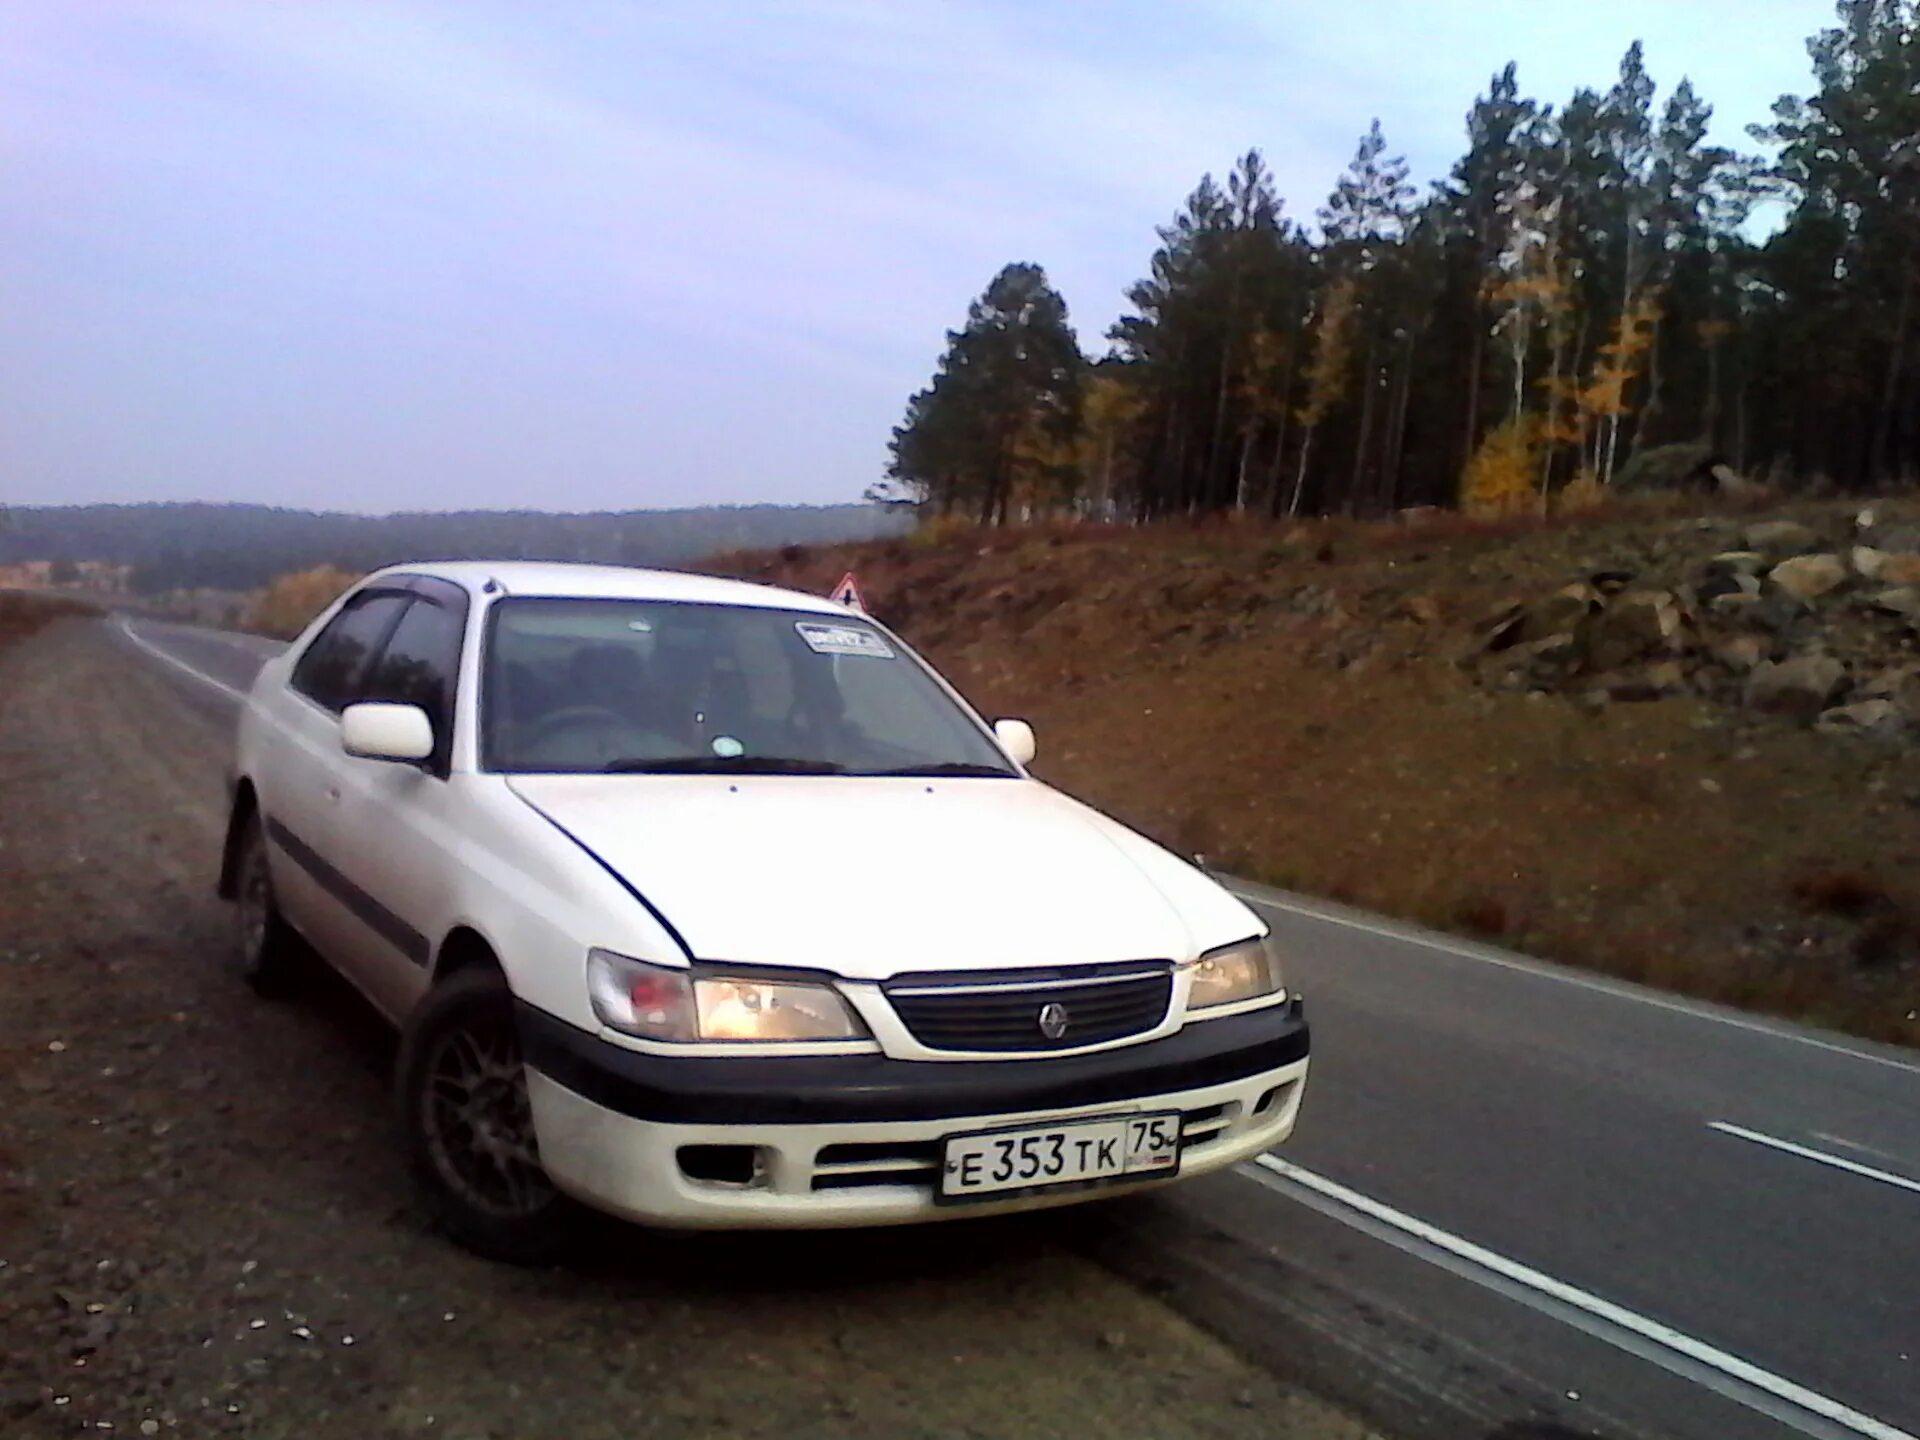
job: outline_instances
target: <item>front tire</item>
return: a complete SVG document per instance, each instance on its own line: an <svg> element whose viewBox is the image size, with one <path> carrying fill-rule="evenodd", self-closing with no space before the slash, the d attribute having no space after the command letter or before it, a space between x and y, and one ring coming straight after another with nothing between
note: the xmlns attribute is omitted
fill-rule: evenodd
<svg viewBox="0 0 1920 1440"><path fill-rule="evenodd" d="M551 1260L560 1253L581 1212L555 1187L540 1164L511 994L504 977L491 967L475 966L457 972L426 995L407 1024L399 1057L397 1091L403 1140L412 1170L441 1228L460 1244L490 1258L527 1265Z"/></svg>
<svg viewBox="0 0 1920 1440"><path fill-rule="evenodd" d="M282 915L275 897L264 832L257 810L246 817L237 843L234 870L235 949L242 978L261 996L276 999L288 998L297 989L300 967L297 939Z"/></svg>

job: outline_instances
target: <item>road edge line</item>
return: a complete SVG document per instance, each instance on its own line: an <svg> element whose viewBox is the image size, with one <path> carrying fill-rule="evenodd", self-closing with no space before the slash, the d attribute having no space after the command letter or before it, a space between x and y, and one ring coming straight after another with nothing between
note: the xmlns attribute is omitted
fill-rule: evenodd
<svg viewBox="0 0 1920 1440"><path fill-rule="evenodd" d="M116 622L122 634L144 652L189 676L224 693L236 702L244 702L246 697L244 692L218 679L199 670L160 648L134 631L130 623L123 617Z"/></svg>
<svg viewBox="0 0 1920 1440"><path fill-rule="evenodd" d="M1641 1345L1623 1344L1619 1331L1648 1346L1737 1383L1733 1386L1714 1386L1719 1393L1784 1424L1793 1422L1741 1390L1755 1391L1835 1428L1871 1440L1920 1440L1916 1436L1679 1331L1458 1236L1270 1153L1252 1157L1247 1172L1257 1181L1273 1186L1267 1174L1329 1202L1338 1209L1317 1208L1363 1230L1356 1216L1384 1226L1481 1271L1601 1324L1580 1327L1628 1352L1651 1358Z"/></svg>
<svg viewBox="0 0 1920 1440"><path fill-rule="evenodd" d="M1913 1192L1920 1193L1920 1181L1869 1166L1728 1122L1715 1120L1706 1123L1708 1129L1724 1134Z"/></svg>

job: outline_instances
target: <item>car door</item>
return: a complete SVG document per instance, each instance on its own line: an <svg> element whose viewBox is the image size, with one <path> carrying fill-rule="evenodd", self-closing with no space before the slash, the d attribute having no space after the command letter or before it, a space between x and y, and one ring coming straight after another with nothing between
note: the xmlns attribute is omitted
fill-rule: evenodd
<svg viewBox="0 0 1920 1440"><path fill-rule="evenodd" d="M404 1016L428 986L430 955L455 912L457 823L450 765L457 684L467 616L466 594L451 583L423 577L413 580L415 592L358 687L358 699L420 706L434 727L435 750L426 761L413 765L342 756L337 807L338 865L346 882L360 895L361 952L365 959L364 983L377 1002L395 1016Z"/></svg>
<svg viewBox="0 0 1920 1440"><path fill-rule="evenodd" d="M365 672L408 603L406 593L377 585L354 594L294 662L285 685L260 700L271 739L253 776L267 837L276 897L291 923L332 963L362 985L354 893L345 885L336 860L342 843L338 823L345 753L340 740L340 711L356 697Z"/></svg>

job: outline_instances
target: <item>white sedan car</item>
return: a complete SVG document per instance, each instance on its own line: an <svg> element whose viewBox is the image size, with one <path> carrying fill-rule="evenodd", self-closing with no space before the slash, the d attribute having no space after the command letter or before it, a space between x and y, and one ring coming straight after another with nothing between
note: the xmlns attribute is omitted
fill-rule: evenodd
<svg viewBox="0 0 1920 1440"><path fill-rule="evenodd" d="M476 1250L507 1258L539 1258L562 1241L577 1202L651 1225L704 1227L835 1226L914 1221L1066 1203L1213 1171L1273 1146L1293 1129L1308 1065L1308 1030L1260 919L1212 879L1146 839L1028 776L1034 736L1022 721L985 722L896 636L867 616L811 595L716 578L613 568L508 562L404 565L366 578L261 671L242 712L220 891L235 902L244 971L263 992L285 987L304 955L317 950L403 1031L397 1094L411 1162L447 1231Z"/></svg>

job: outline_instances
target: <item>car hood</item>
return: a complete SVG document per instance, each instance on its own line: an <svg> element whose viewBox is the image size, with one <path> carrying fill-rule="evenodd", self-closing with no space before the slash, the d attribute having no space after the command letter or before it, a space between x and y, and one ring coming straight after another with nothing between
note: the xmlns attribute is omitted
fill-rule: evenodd
<svg viewBox="0 0 1920 1440"><path fill-rule="evenodd" d="M1258 932L1260 923L1247 908L1204 874L1126 828L1036 781L1019 779L529 775L511 777L510 789L616 872L677 930L698 960L818 968L856 979L882 979L901 972L1068 964L1152 958L1180 960Z"/></svg>

